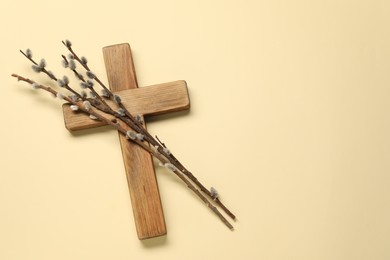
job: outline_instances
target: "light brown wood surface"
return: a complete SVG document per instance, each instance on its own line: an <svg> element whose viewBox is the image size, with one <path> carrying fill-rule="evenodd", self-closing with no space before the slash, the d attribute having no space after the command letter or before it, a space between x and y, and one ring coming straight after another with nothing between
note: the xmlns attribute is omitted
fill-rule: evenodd
<svg viewBox="0 0 390 260"><path fill-rule="evenodd" d="M154 115L188 109L190 106L187 87L185 81L178 81L150 86L148 87L138 88L135 71L129 44L119 44L103 48L103 52L110 89L120 96L126 107L133 115ZM167 232L156 178L151 155L138 146L128 141L123 135L119 134L120 141L132 205L137 233L139 240L165 235ZM70 130L79 130L100 126L104 123L94 120L83 114L71 111L69 105L65 104L63 107L64 119L66 128Z"/></svg>

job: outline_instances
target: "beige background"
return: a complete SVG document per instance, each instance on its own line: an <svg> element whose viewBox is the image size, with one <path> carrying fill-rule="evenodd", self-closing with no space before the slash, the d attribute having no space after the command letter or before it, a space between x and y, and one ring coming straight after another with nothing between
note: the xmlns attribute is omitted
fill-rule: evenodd
<svg viewBox="0 0 390 260"><path fill-rule="evenodd" d="M390 176L390 2L386 0L268 1L181 1L177 0L157 1L29 1L3 0L0 4L2 98L0 104L2 120L0 175L0 259L173 259L390 259ZM67 38L71 39L76 50L88 57L96 73L106 80L101 47L128 41L132 46L139 83L143 86L181 79L188 83L192 105L191 112L150 119L149 131L159 135L193 172L208 186L217 186L223 199L239 217L232 233L214 217L210 211L167 171L158 168L157 172L169 236L142 242L137 239L117 135L107 127L71 135L64 127L59 101L32 90L9 76L15 72L37 79L44 79L30 70L28 62L18 53L19 49L31 48L36 58L45 57L51 69L61 75L60 54L66 53L60 41Z"/></svg>

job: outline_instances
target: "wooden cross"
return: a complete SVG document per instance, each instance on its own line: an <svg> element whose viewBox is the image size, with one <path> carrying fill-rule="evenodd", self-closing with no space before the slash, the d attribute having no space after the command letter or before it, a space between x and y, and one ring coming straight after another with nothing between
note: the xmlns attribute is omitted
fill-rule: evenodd
<svg viewBox="0 0 390 260"><path fill-rule="evenodd" d="M129 44L119 44L102 48L110 89L121 97L123 103L130 112L134 115L148 116L189 109L190 105L187 87L185 81L179 81L138 88L133 61ZM128 141L122 134L119 135L132 205L137 234L140 240L159 236L166 234L166 227L158 187L151 155L135 144ZM63 107L64 119L66 128L71 131L91 128L104 125L101 121L92 120L84 114L71 111L70 106L66 103Z"/></svg>

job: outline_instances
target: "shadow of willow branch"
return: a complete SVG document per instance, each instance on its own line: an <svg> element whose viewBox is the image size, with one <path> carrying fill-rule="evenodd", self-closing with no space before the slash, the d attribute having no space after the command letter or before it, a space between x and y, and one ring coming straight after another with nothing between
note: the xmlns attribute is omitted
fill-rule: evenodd
<svg viewBox="0 0 390 260"><path fill-rule="evenodd" d="M199 191L174 164L170 163L170 161L165 155L160 153L158 150L150 148L147 144L144 143L143 138L136 138L138 137L137 133L133 132L131 128L125 128L119 123L110 119L99 113L97 113L95 109L92 105L88 100L81 100L77 101L57 91L50 87L39 84L32 80L21 76L16 74L12 74L13 77L17 78L18 81L23 81L29 83L35 89L40 89L52 94L52 95L69 103L73 106L74 110L78 110L88 115L93 119L102 121L118 130L122 134L126 136L128 141L134 142L148 152L153 156L160 161L161 164L171 171L183 181L187 186L191 190L200 198L227 227L232 230L234 229L233 227L211 202Z"/></svg>

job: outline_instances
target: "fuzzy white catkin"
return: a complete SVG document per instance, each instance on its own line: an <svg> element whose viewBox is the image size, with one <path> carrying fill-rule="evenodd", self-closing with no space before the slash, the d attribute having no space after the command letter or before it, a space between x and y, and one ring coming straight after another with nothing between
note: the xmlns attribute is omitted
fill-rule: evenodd
<svg viewBox="0 0 390 260"><path fill-rule="evenodd" d="M88 112L91 108L92 107L89 101L85 101L83 103L84 107Z"/></svg>
<svg viewBox="0 0 390 260"><path fill-rule="evenodd" d="M66 84L65 83L62 79L58 79L57 82L58 86L61 87L65 87Z"/></svg>
<svg viewBox="0 0 390 260"><path fill-rule="evenodd" d="M69 48L72 46L72 42L70 40L66 39L64 42L65 46Z"/></svg>
<svg viewBox="0 0 390 260"><path fill-rule="evenodd" d="M63 77L63 81L65 85L68 85L69 83L69 79L65 74Z"/></svg>
<svg viewBox="0 0 390 260"><path fill-rule="evenodd" d="M83 56L83 57L80 58L81 61L85 66L88 62L87 58Z"/></svg>
<svg viewBox="0 0 390 260"><path fill-rule="evenodd" d="M45 59L41 59L38 65L42 70L44 67L46 67L46 60Z"/></svg>
<svg viewBox="0 0 390 260"><path fill-rule="evenodd" d="M88 87L91 88L95 85L94 84L91 80L87 80L86 82Z"/></svg>
<svg viewBox="0 0 390 260"><path fill-rule="evenodd" d="M218 191L213 187L211 187L210 190L211 196L214 200L218 198L219 194L218 196Z"/></svg>
<svg viewBox="0 0 390 260"><path fill-rule="evenodd" d="M139 133L137 133L136 136L137 139L141 141L145 140L144 139L144 135Z"/></svg>
<svg viewBox="0 0 390 260"><path fill-rule="evenodd" d="M78 111L78 109L79 109L77 105L71 105L70 108L72 111Z"/></svg>
<svg viewBox="0 0 390 260"><path fill-rule="evenodd" d="M137 134L134 132L130 130L126 132L126 135L129 139L134 140L137 138Z"/></svg>
<svg viewBox="0 0 390 260"><path fill-rule="evenodd" d="M114 95L114 101L118 104L122 103L121 102L121 99L118 95Z"/></svg>
<svg viewBox="0 0 390 260"><path fill-rule="evenodd" d="M88 88L88 86L86 82L81 82L80 85L81 88L84 89Z"/></svg>
<svg viewBox="0 0 390 260"><path fill-rule="evenodd" d="M38 73L42 72L43 67L42 69L40 66L33 64L32 67L33 70Z"/></svg>
<svg viewBox="0 0 390 260"><path fill-rule="evenodd" d="M86 72L87 77L91 79L95 79L96 77L96 76L93 72L89 71Z"/></svg>
<svg viewBox="0 0 390 260"><path fill-rule="evenodd" d="M165 163L164 166L168 169L172 171L176 171L177 169L173 164L169 163Z"/></svg>
<svg viewBox="0 0 390 260"><path fill-rule="evenodd" d="M118 111L118 112L121 116L125 116L125 110L122 108L121 107Z"/></svg>
<svg viewBox="0 0 390 260"><path fill-rule="evenodd" d="M32 53L31 49L27 49L26 51L26 55L28 58L32 58Z"/></svg>
<svg viewBox="0 0 390 260"><path fill-rule="evenodd" d="M66 97L61 93L57 92L56 97L60 99L64 99Z"/></svg>
<svg viewBox="0 0 390 260"><path fill-rule="evenodd" d="M72 58L70 61L69 59L69 64L68 65L71 70L75 70L76 68L76 64L74 60Z"/></svg>

